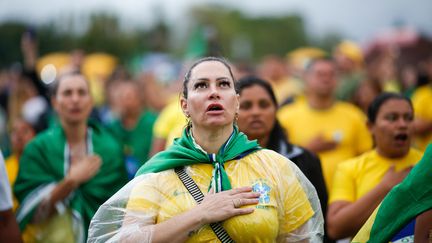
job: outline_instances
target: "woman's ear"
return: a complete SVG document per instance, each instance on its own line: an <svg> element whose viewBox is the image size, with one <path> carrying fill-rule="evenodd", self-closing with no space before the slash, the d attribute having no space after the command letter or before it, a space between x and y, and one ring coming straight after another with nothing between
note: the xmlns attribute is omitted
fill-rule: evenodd
<svg viewBox="0 0 432 243"><path fill-rule="evenodd" d="M186 117L190 117L190 114L189 113L186 99L183 96L181 99L180 97L180 102L181 108Z"/></svg>

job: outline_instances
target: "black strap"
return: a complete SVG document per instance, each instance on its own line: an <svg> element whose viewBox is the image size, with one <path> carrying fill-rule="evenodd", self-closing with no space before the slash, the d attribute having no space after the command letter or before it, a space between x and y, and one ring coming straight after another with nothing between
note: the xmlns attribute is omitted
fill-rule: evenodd
<svg viewBox="0 0 432 243"><path fill-rule="evenodd" d="M182 182L186 188L198 204L202 202L204 197L203 193L201 191L194 181L186 172L184 168L185 167L176 167L175 171L179 178ZM215 222L217 223L211 223L210 226L218 238L222 243L230 243L234 242L229 235L225 230L220 222Z"/></svg>

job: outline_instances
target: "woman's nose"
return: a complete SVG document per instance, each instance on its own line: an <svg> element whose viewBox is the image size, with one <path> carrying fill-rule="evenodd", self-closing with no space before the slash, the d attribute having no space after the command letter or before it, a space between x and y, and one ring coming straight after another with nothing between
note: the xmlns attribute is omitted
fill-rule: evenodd
<svg viewBox="0 0 432 243"><path fill-rule="evenodd" d="M402 117L398 119L397 124L399 127L405 128L409 126L409 124L411 121L406 120L406 119Z"/></svg>
<svg viewBox="0 0 432 243"><path fill-rule="evenodd" d="M73 93L71 96L72 103L73 102L77 102L78 101L80 97L79 98L79 94Z"/></svg>
<svg viewBox="0 0 432 243"><path fill-rule="evenodd" d="M210 92L209 97L213 99L218 98L220 98L219 93L219 92L216 86L212 85L210 87Z"/></svg>
<svg viewBox="0 0 432 243"><path fill-rule="evenodd" d="M261 113L261 109L256 105L253 105L251 108L251 113L254 115L260 114Z"/></svg>

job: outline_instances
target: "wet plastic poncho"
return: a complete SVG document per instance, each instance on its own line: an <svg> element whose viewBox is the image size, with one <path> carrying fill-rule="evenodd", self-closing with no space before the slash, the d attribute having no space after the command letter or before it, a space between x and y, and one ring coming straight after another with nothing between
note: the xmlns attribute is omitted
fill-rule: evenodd
<svg viewBox="0 0 432 243"><path fill-rule="evenodd" d="M254 191L261 193L258 204L244 207L255 207L255 211L251 214L232 217L222 222L223 227L234 241L239 242L320 242L323 235L323 219L318 198L314 188L301 172L291 161L271 150L260 149L242 157L223 162L224 170L232 188L251 186ZM130 182L99 208L92 221L89 231L89 242L151 242L155 225L194 208L197 204L178 177L172 168L159 172L140 175ZM215 183L214 165L207 163L196 163L185 166L187 172L195 182L203 193L207 194L210 185ZM204 225L188 238L188 242L220 242L208 224Z"/></svg>

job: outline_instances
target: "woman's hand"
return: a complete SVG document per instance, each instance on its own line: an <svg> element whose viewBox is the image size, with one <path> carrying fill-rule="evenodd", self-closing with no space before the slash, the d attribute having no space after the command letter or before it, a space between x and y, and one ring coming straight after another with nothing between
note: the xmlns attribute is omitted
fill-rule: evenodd
<svg viewBox="0 0 432 243"><path fill-rule="evenodd" d="M307 149L315 153L324 152L326 151L335 149L338 144L338 142L333 140L329 140L324 137L324 135L320 134L309 141L309 142L306 146Z"/></svg>
<svg viewBox="0 0 432 243"><path fill-rule="evenodd" d="M204 197L203 201L194 209L202 216L201 222L204 224L223 221L234 216L248 214L252 213L255 209L251 207L242 207L249 205L254 205L258 204L259 200L260 193L252 192L252 187L241 187L217 193L214 193L213 189L210 190L208 194Z"/></svg>
<svg viewBox="0 0 432 243"><path fill-rule="evenodd" d="M79 186L81 184L89 180L97 174L102 163L102 162L101 158L97 155L91 155L85 157L79 161L72 163L70 169L66 178L67 180L71 181Z"/></svg>
<svg viewBox="0 0 432 243"><path fill-rule="evenodd" d="M395 186L404 180L404 178L408 175L412 168L413 167L409 167L401 171L397 172L394 165L392 165L388 170L384 176L380 184L388 190L386 191L389 191Z"/></svg>

